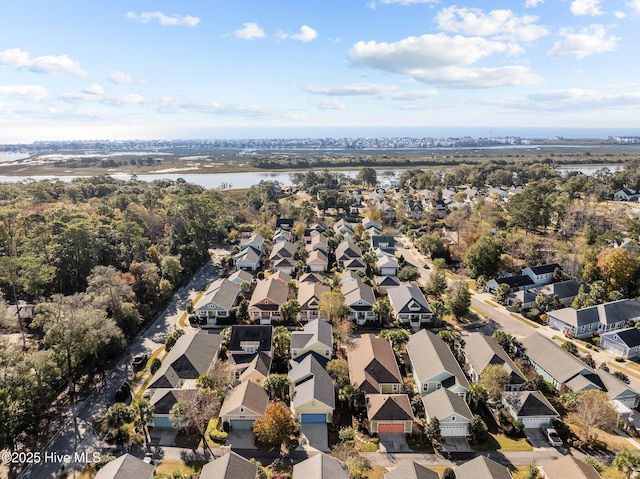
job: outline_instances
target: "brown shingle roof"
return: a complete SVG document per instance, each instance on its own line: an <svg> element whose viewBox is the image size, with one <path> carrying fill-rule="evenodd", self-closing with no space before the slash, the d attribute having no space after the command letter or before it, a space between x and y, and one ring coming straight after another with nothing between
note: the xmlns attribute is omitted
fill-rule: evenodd
<svg viewBox="0 0 640 479"><path fill-rule="evenodd" d="M390 341L379 338L371 334L365 334L353 341L353 348L348 353L349 373L351 383L366 393L376 394L380 392L380 384L402 383L402 379Z"/></svg>

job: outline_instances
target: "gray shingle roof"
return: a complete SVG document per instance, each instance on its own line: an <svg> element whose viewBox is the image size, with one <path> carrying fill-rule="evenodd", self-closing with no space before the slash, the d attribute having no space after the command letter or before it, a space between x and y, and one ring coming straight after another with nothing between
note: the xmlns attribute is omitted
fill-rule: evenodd
<svg viewBox="0 0 640 479"><path fill-rule="evenodd" d="M508 469L504 466L484 456L479 456L474 459L463 464L455 468L455 473L456 479L513 479ZM568 477L564 479L569 479Z"/></svg>
<svg viewBox="0 0 640 479"><path fill-rule="evenodd" d="M305 324L303 331L293 331L291 334L291 348L300 349L304 348L318 342L325 345L331 349L333 345L332 328L331 324L326 321L320 319L316 319Z"/></svg>
<svg viewBox="0 0 640 479"><path fill-rule="evenodd" d="M220 416L224 416L239 407L243 406L260 415L264 415L269 403L269 396L266 390L259 385L251 381L247 381L230 390L225 398L220 411Z"/></svg>
<svg viewBox="0 0 640 479"><path fill-rule="evenodd" d="M577 358L557 345L551 340L537 333L535 333L530 336L525 338L521 341L525 354L559 382L564 383L584 371L588 373L595 374L593 370Z"/></svg>
<svg viewBox="0 0 640 479"><path fill-rule="evenodd" d="M396 288L390 289L388 293L389 300L396 314L423 313L431 313L428 302L418 286L413 284L405 284Z"/></svg>
<svg viewBox="0 0 640 479"><path fill-rule="evenodd" d="M464 350L466 359L478 375L490 364L502 364L510 372L510 384L521 384L526 382L526 378L504 350L500 346L494 339L481 333L470 333L464 340Z"/></svg>
<svg viewBox="0 0 640 479"><path fill-rule="evenodd" d="M440 479L437 473L413 461L404 461L402 464L384 475L384 479Z"/></svg>
<svg viewBox="0 0 640 479"><path fill-rule="evenodd" d="M214 304L224 310L230 310L234 305L240 292L240 288L238 284L236 284L225 278L220 278L209 285L209 286L205 292L193 307L197 310L204 307L209 304Z"/></svg>
<svg viewBox="0 0 640 479"><path fill-rule="evenodd" d="M250 301L250 307L256 307L260 309L262 305L255 305L266 298L269 299L272 304L278 306L287 301L289 289L287 285L271 277L270 278L258 281Z"/></svg>
<svg viewBox="0 0 640 479"><path fill-rule="evenodd" d="M640 302L634 299L625 299L576 310L572 308L566 308L549 312L547 316L552 317L572 326L577 327L594 323L600 323L605 325L640 317Z"/></svg>
<svg viewBox="0 0 640 479"><path fill-rule="evenodd" d="M345 260L348 258L358 258L362 256L362 250L351 238L346 239L337 246L335 253L337 260Z"/></svg>
<svg viewBox="0 0 640 479"><path fill-rule="evenodd" d="M471 421L473 416L464 398L452 392L445 388L442 388L434 392L426 395L422 397L422 401L425 408L425 412L429 420L435 417L441 420L454 414L456 414Z"/></svg>
<svg viewBox="0 0 640 479"><path fill-rule="evenodd" d="M511 407L518 417L550 416L559 416L558 413L544 396L538 391L520 391L518 392L503 392L502 397Z"/></svg>
<svg viewBox="0 0 640 479"><path fill-rule="evenodd" d="M436 376L446 370L455 377L458 384L467 389L469 388L469 383L453 354L445 342L432 332L424 329L411 335L406 347L412 366L417 375L421 381L425 381Z"/></svg>
<svg viewBox="0 0 640 479"><path fill-rule="evenodd" d="M309 303L315 299L315 303L319 303L323 293L327 293L331 292L331 287L319 283L305 282L299 284L298 289L297 300L302 310L306 310L309 309Z"/></svg>
<svg viewBox="0 0 640 479"><path fill-rule="evenodd" d="M346 465L340 461L324 453L320 453L294 465L292 479L349 479L349 473Z"/></svg>
<svg viewBox="0 0 640 479"><path fill-rule="evenodd" d="M294 409L313 400L318 401L332 408L335 408L335 391L333 380L313 355L309 355L290 370L288 374L289 381L294 385L293 390L293 394L291 399Z"/></svg>
<svg viewBox="0 0 640 479"><path fill-rule="evenodd" d="M258 477L258 467L231 450L229 453L205 465L202 469L199 478L202 479L254 479Z"/></svg>
<svg viewBox="0 0 640 479"><path fill-rule="evenodd" d="M187 333L179 338L164 360L160 368L154 375L148 388L173 388L178 387L181 380L197 379L201 375L206 374L217 356L222 339L220 335L202 332Z"/></svg>
<svg viewBox="0 0 640 479"><path fill-rule="evenodd" d="M631 348L640 345L640 329L635 327L623 329L602 334L601 337L617 335L620 339L627 347Z"/></svg>
<svg viewBox="0 0 640 479"><path fill-rule="evenodd" d="M96 479L129 479L133 478L140 479L146 479L152 477L155 469L155 465L147 464L142 460L127 453L111 461L102 467L95 476Z"/></svg>
<svg viewBox="0 0 640 479"><path fill-rule="evenodd" d="M596 471L594 467L572 456L566 456L556 461L553 461L549 464L543 467L546 479L601 479L601 475Z"/></svg>

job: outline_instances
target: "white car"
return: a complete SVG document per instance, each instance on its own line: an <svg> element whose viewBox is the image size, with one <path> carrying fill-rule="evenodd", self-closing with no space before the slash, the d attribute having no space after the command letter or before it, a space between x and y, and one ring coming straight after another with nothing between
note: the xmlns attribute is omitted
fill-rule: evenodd
<svg viewBox="0 0 640 479"><path fill-rule="evenodd" d="M554 428L543 428L543 431L550 445L555 447L558 446L562 446L563 442L557 432Z"/></svg>

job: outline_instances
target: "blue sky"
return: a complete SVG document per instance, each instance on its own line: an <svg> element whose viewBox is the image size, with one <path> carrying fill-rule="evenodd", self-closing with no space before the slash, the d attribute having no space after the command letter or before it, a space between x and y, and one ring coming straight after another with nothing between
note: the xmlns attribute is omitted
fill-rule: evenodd
<svg viewBox="0 0 640 479"><path fill-rule="evenodd" d="M524 0L469 2L438 0L245 0L223 1L25 0L0 3L0 143L61 139L109 139L202 138L292 136L298 127L322 132L359 127L451 127L477 126L508 134L509 127L585 127L640 128L640 65L637 46L640 41L640 0Z"/></svg>

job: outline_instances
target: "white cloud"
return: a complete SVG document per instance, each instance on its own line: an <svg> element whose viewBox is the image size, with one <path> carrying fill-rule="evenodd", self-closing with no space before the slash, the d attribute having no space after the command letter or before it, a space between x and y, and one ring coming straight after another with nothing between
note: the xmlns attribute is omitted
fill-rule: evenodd
<svg viewBox="0 0 640 479"><path fill-rule="evenodd" d="M0 96L12 97L33 102L40 102L48 99L49 95L47 91L44 87L36 85L0 85Z"/></svg>
<svg viewBox="0 0 640 479"><path fill-rule="evenodd" d="M525 8L534 8L538 6L540 4L544 3L544 0L526 0L525 3Z"/></svg>
<svg viewBox="0 0 640 479"><path fill-rule="evenodd" d="M632 0L628 2L627 1L626 5L631 8L634 12L635 13L640 15L640 0Z"/></svg>
<svg viewBox="0 0 640 479"><path fill-rule="evenodd" d="M524 66L505 66L507 67L485 68L471 68L449 67L440 70L432 71L427 70L414 74L414 78L425 83L441 87L456 88L488 88L525 85L539 83L543 80L529 68Z"/></svg>
<svg viewBox="0 0 640 479"><path fill-rule="evenodd" d="M352 84L331 86L314 86L312 85L305 87L305 91L312 94L318 94L330 96L385 96L396 90L398 87L392 85L357 83Z"/></svg>
<svg viewBox="0 0 640 479"><path fill-rule="evenodd" d="M136 80L132 75L122 72L118 71L114 71L108 74L107 79L111 82L117 84L124 84L145 83L141 80Z"/></svg>
<svg viewBox="0 0 640 479"><path fill-rule="evenodd" d="M427 99L432 98L438 95L438 92L435 90L411 90L413 91L400 92L394 93L390 95L390 99L401 101L412 100Z"/></svg>
<svg viewBox="0 0 640 479"><path fill-rule="evenodd" d="M577 16L598 16L603 14L603 13L600 7L600 0L573 0L571 4L570 9L573 14Z"/></svg>
<svg viewBox="0 0 640 479"><path fill-rule="evenodd" d="M94 84L90 86L84 89L83 88L83 93L87 94L92 95L100 96L104 94L104 90L101 86L97 84Z"/></svg>
<svg viewBox="0 0 640 479"><path fill-rule="evenodd" d="M126 19L135 20L140 23L147 24L156 19L161 26L181 26L194 27L200 22L200 18L189 15L184 16L176 14L171 15L167 15L161 12L158 11L154 12L144 12L140 13L130 12L126 12Z"/></svg>
<svg viewBox="0 0 640 479"><path fill-rule="evenodd" d="M347 108L343 103L336 99L331 99L323 101L315 102L311 102L311 104L322 110L343 110Z"/></svg>
<svg viewBox="0 0 640 479"><path fill-rule="evenodd" d="M80 67L79 63L73 60L67 55L61 55L57 56L49 55L31 58L30 53L17 48L0 51L0 66L3 66L14 69L25 69L33 72L57 75L66 74L78 77L87 77L88 73Z"/></svg>
<svg viewBox="0 0 640 479"><path fill-rule="evenodd" d="M234 35L238 38L246 40L250 40L256 38L261 38L265 37L265 33L263 29L255 23L249 22L243 24L243 28L241 29L234 30Z"/></svg>
<svg viewBox="0 0 640 479"><path fill-rule="evenodd" d="M313 40L317 37L317 31L307 25L302 25L298 33L291 34L280 32L278 36L282 39L288 39L297 40L305 43L309 42Z"/></svg>
<svg viewBox="0 0 640 479"><path fill-rule="evenodd" d="M582 110L612 108L626 108L630 107L635 108L640 104L640 93L636 93L627 91L623 92L616 91L616 88L588 89L569 88L568 89L545 91L535 94L529 95L526 102L520 106L525 109L548 110Z"/></svg>
<svg viewBox="0 0 640 479"><path fill-rule="evenodd" d="M615 10L614 15L616 18L617 19L623 19L627 17L627 15L625 12L621 11L616 11Z"/></svg>
<svg viewBox="0 0 640 479"><path fill-rule="evenodd" d="M621 39L612 35L608 35L603 25L595 24L588 27L582 28L578 33L571 29L561 29L560 34L562 39L556 42L552 48L548 51L547 55L553 57L559 57L570 56L581 59L593 54L617 50L617 42Z"/></svg>
<svg viewBox="0 0 640 479"><path fill-rule="evenodd" d="M535 24L539 17L531 15L525 15L519 16L509 9L493 10L487 13L477 8L461 8L453 6L442 10L437 14L436 19L439 28L443 30L462 34L494 37L500 39L509 39L515 41L530 42L549 34L548 28Z"/></svg>

